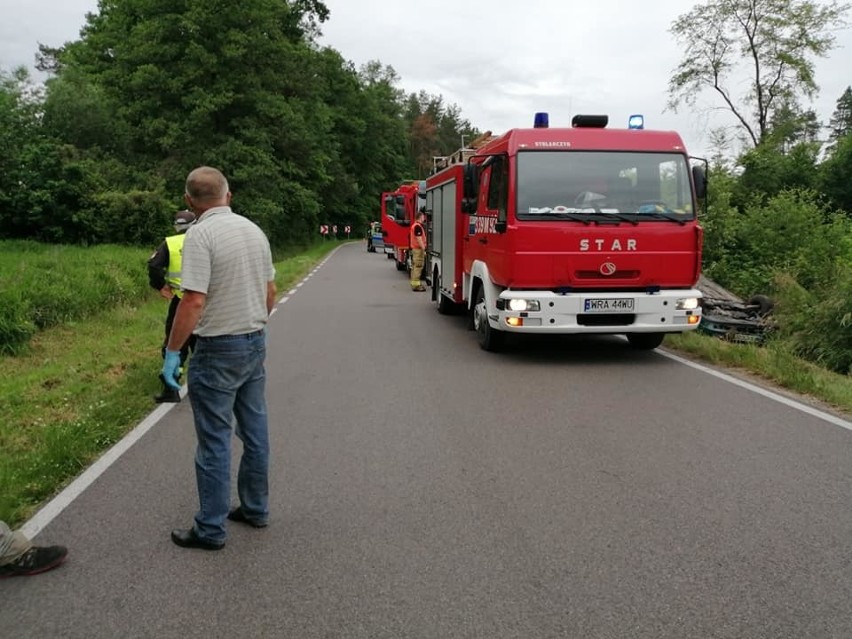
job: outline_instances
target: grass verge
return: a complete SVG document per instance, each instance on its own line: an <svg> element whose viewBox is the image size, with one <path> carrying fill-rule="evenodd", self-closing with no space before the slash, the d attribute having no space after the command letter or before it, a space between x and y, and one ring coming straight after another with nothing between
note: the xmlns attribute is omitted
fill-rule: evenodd
<svg viewBox="0 0 852 639"><path fill-rule="evenodd" d="M0 357L0 403L3 407L0 440L0 518L14 527L28 518L43 501L53 495L142 420L154 407L151 398L159 389L160 350L166 304L152 291L141 303L118 305L89 319L69 322L37 333L20 355ZM276 257L276 282L281 293L285 291L304 276L340 242L330 242L300 252Z"/></svg>

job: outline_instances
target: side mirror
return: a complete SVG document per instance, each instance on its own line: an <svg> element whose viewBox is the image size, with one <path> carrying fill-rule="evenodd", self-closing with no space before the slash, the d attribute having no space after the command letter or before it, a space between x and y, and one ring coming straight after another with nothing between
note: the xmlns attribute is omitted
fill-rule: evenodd
<svg viewBox="0 0 852 639"><path fill-rule="evenodd" d="M703 199L706 197L707 189L707 177L703 167L697 165L692 167L692 173L695 186L695 192L697 199Z"/></svg>
<svg viewBox="0 0 852 639"><path fill-rule="evenodd" d="M478 199L479 182L479 166L468 162L464 167L463 180L463 198L475 201Z"/></svg>

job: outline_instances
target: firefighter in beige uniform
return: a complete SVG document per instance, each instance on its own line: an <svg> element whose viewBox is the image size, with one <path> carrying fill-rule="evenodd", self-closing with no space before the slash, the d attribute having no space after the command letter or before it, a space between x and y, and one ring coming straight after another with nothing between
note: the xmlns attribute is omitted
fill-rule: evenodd
<svg viewBox="0 0 852 639"><path fill-rule="evenodd" d="M426 289L422 282L421 277L425 259L426 241L425 215L421 210L418 214L416 220L411 226L409 231L412 262L410 281L412 291L425 291Z"/></svg>

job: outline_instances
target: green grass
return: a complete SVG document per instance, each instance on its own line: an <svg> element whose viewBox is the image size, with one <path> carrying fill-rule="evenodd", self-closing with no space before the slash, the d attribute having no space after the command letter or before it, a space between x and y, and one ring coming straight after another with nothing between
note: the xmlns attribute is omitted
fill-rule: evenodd
<svg viewBox="0 0 852 639"><path fill-rule="evenodd" d="M756 376L799 394L814 398L847 415L852 417L852 379L848 376L832 372L798 358L785 351L781 344L770 342L765 346L733 343L693 331L688 333L667 336L664 344L666 348L686 354L695 359L740 370Z"/></svg>
<svg viewBox="0 0 852 639"><path fill-rule="evenodd" d="M151 398L159 389L160 350L166 304L154 291L148 289L135 298L99 305L99 314L81 319L64 318L61 324L37 332L18 354L0 357L0 403L3 407L0 437L0 518L14 526L29 517L40 504L53 495L142 420L154 407ZM276 282L281 293L299 280L340 243L330 242L288 255L276 256ZM130 262L144 274L148 252L142 251L141 263L136 249L124 249L124 262ZM28 257L19 252L19 261Z"/></svg>
<svg viewBox="0 0 852 639"><path fill-rule="evenodd" d="M96 315L106 307L133 302L144 297L148 293L147 275L145 266L149 251L143 249L104 245L90 248L42 244L28 241L1 241L0 246L0 354L14 354L20 352L38 331L71 321Z"/></svg>

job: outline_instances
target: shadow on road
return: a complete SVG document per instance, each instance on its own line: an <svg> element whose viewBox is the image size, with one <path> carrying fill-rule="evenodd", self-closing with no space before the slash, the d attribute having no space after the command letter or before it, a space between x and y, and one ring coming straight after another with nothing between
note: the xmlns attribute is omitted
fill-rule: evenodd
<svg viewBox="0 0 852 639"><path fill-rule="evenodd" d="M622 335L555 335L533 334L527 335L507 334L502 348L499 352L482 354L517 362L541 364L620 364L664 365L668 362L653 351L640 350L631 346ZM448 318L457 325L456 329L465 333L472 343L476 343L476 334L471 330L466 330L467 318L460 316Z"/></svg>

